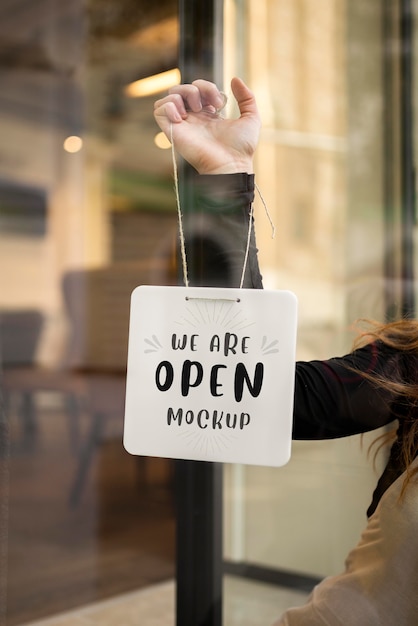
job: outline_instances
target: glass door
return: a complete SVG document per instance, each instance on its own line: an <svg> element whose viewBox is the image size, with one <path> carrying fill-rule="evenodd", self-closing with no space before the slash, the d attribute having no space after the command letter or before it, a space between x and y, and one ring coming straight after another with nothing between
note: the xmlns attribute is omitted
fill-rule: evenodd
<svg viewBox="0 0 418 626"><path fill-rule="evenodd" d="M128 0L39 0L5 0L0 7L0 279L0 367L1 381L0 452L0 623L14 626L52 619L47 623L78 623L87 613L90 624L126 624L134 614L142 625L160 617L164 623L175 619L175 540L174 465L171 460L129 456L122 445L129 304L131 289L140 284L173 284L176 280L175 250L177 226L170 154L153 120L153 101L168 88L167 82L148 92L150 78L178 82L179 5L172 0L147 3Z"/></svg>
<svg viewBox="0 0 418 626"><path fill-rule="evenodd" d="M127 455L122 443L129 296L137 284L178 284L177 221L170 150L152 119L153 100L171 84L203 77L221 84L227 94L232 75L241 75L255 92L264 124L256 164L257 181L277 229L274 241L261 203L256 204L256 232L265 287L294 290L300 302L298 359L326 358L349 351L357 317L391 318L413 310L415 223L411 175L416 134L411 107L416 49L412 48L417 2L381 0L213 0L164 0L153 4L128 0L40 0L4 0L0 9L0 71L3 87L0 93L0 259L1 263L0 318L1 414L0 421L0 622L12 626L83 621L112 626L129 621L197 626L252 626L271 623L288 605L302 602L317 579L340 570L346 553L358 539L382 457L374 470L366 452L376 433L362 439L294 444L291 462L284 468L205 464ZM169 81L148 91L150 77ZM196 247L196 274L200 266Z"/></svg>
<svg viewBox="0 0 418 626"><path fill-rule="evenodd" d="M262 204L256 200L256 235L265 287L293 290L299 299L298 360L308 360L343 355L351 349L358 318L382 320L413 311L413 242L417 228L410 186L413 179L411 93L413 50L411 46L415 3L330 0L320 1L225 0L225 91L233 74L242 75L256 95L263 123L255 168L256 178L278 232L274 240ZM291 461L283 468L226 465L224 478L225 596L224 624L272 623L286 607L302 603L314 584L324 577L342 571L346 554L356 544L366 521L366 510L386 456L378 455L375 469L367 448L380 433L375 431L367 436L320 442L294 442Z"/></svg>

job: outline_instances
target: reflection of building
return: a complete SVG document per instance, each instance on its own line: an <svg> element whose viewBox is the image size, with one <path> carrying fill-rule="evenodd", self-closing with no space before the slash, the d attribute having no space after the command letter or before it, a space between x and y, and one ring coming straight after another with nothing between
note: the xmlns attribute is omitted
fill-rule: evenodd
<svg viewBox="0 0 418 626"><path fill-rule="evenodd" d="M396 38L396 6L385 12L379 3L333 1L318 3L303 1L280 2L247 2L244 12L236 12L235 2L226 3L232 17L225 40L236 42L227 55L227 71L233 76L240 67L258 98L263 127L255 168L257 181L275 221L277 235L273 241L262 203L257 202L257 241L266 286L295 290L299 300L298 356L302 359L319 358L349 350L354 334L350 326L360 317L383 319L389 304L399 312L399 279L387 281L388 258L399 273L399 239L397 206L399 202L397 147L399 138L396 118L399 94L396 90L397 58L385 56L391 41L382 39L383 25L387 36ZM230 488L230 524L227 528L229 556L274 567L326 574L339 568L347 548L356 540L376 477L368 469L358 441L294 445L292 462L282 472L250 467L227 472L227 484ZM317 510L310 530L293 532L298 515L310 520L313 508ZM276 535L275 523L283 510L292 512L282 526L288 530ZM249 495L240 507L234 498L237 492ZM247 45L242 51L239 42L245 31ZM236 539L235 528L241 528L240 541ZM393 152L386 152L389 135ZM310 476L309 489L302 477Z"/></svg>

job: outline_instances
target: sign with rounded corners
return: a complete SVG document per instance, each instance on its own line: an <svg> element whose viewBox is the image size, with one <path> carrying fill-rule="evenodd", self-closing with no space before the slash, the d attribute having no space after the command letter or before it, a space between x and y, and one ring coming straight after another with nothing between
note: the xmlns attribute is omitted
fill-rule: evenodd
<svg viewBox="0 0 418 626"><path fill-rule="evenodd" d="M276 466L284 465L290 459L293 406L297 317L297 299L291 291L189 287L140 286L132 292L131 303L125 411L124 446L130 454L194 460Z"/></svg>

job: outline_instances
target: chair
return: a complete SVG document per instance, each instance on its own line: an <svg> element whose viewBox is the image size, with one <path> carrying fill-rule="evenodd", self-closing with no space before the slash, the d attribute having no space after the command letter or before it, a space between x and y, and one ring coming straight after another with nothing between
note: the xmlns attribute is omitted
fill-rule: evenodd
<svg viewBox="0 0 418 626"><path fill-rule="evenodd" d="M97 444L106 436L116 436L122 438L123 425L130 300L131 291L140 284L169 284L174 282L168 271L167 262L162 259L151 262L122 263L93 269L77 269L66 272L62 280L62 290L69 331L66 351L60 369L50 369L37 365L33 358L34 348L30 358L3 369L2 384L4 393L10 399L12 395L18 396L27 414L25 419L35 424L34 397L40 391L60 393L64 399L64 405L69 419L71 443L76 446L78 435L77 421L81 413L85 411L90 417L90 427L78 450L78 464L69 495L70 506L74 506L79 502ZM10 346L7 350L12 353L19 341L6 332ZM27 343L28 348L39 340L40 328L38 328L37 339Z"/></svg>
<svg viewBox="0 0 418 626"><path fill-rule="evenodd" d="M80 499L87 475L98 443L106 436L122 437L123 426L129 318L130 296L133 289L144 281L149 273L149 267L137 264L122 264L89 270L75 270L67 273L63 278L63 292L70 325L69 349L67 360L73 370L83 377L85 384L87 409L90 416L90 427L80 449L78 467L70 492L70 505L75 506ZM110 425L114 426L109 433Z"/></svg>
<svg viewBox="0 0 418 626"><path fill-rule="evenodd" d="M44 316L40 311L29 309L7 310L0 311L0 352L2 369L1 383L6 413L10 410L13 400L17 399L17 412L23 423L23 443L27 446L32 444L36 433L36 394L41 391L62 393L64 397L66 411L69 416L69 425L71 442L75 447L77 438L77 423L76 419L85 397L84 382L81 377L63 368L56 370L41 366L37 363L36 356L44 325Z"/></svg>
<svg viewBox="0 0 418 626"><path fill-rule="evenodd" d="M126 372L129 326L130 297L134 288L142 284L174 284L176 276L165 258L150 261L139 261L131 263L122 263L90 270L75 270L66 274L63 279L63 292L71 328L67 359L74 371L84 376L87 408L91 418L90 430L85 438L80 451L78 468L70 492L70 503L73 507L78 503L97 446L104 437L116 437L122 440L126 381Z"/></svg>

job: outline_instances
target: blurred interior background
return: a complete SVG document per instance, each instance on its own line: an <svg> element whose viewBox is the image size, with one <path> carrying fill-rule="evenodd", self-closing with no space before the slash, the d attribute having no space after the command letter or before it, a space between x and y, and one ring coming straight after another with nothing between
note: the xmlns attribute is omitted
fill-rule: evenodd
<svg viewBox="0 0 418 626"><path fill-rule="evenodd" d="M175 511L172 460L130 457L121 446L130 293L137 284L177 284L177 221L171 152L153 119L153 101L179 80L180 18L188 3L163 0L151 4L135 0L2 0L0 11L0 330L2 390L0 457L0 623L14 626L61 613L175 578ZM294 290L299 300L298 359L327 358L349 350L356 333L352 325L357 318L386 319L414 311L415 215L409 179L417 137L413 121L417 3L398 0L226 0L221 4L222 89L230 95L230 77L242 75L256 95L264 124L256 164L256 178L278 231L274 240L260 200L256 200L256 232L265 287ZM340 570L346 553L357 540L381 462L375 471L366 451L376 432L364 439L294 444L292 458L285 468L224 466L224 557L229 564L253 564L259 571L296 573L314 580ZM234 625L240 603L250 592L239 587L227 587L228 626ZM273 618L295 598L274 599L265 619ZM147 92L142 79L157 76L170 81ZM265 603L262 587L252 588L253 600ZM230 96L227 114L237 114Z"/></svg>

